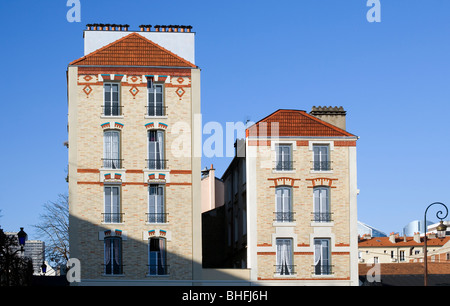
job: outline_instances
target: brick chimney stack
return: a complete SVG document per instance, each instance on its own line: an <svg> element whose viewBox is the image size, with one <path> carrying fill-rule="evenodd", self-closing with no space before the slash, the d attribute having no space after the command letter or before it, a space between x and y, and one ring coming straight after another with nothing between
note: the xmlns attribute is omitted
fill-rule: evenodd
<svg viewBox="0 0 450 306"><path fill-rule="evenodd" d="M317 106L319 107L313 106L311 111L310 114L324 121L344 130L346 130L346 112L341 105L340 107L334 106L336 107L328 106Z"/></svg>

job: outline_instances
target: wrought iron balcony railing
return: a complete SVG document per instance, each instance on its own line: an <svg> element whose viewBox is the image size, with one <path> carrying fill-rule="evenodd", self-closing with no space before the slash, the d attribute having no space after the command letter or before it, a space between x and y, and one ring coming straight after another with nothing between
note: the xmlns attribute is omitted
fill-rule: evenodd
<svg viewBox="0 0 450 306"><path fill-rule="evenodd" d="M332 213L330 212L314 212L312 213L313 217L312 221L319 222L332 222Z"/></svg>
<svg viewBox="0 0 450 306"><path fill-rule="evenodd" d="M295 265L290 265L285 264L281 265L275 265L276 273L276 274L283 275L292 275L296 274L295 269Z"/></svg>
<svg viewBox="0 0 450 306"><path fill-rule="evenodd" d="M318 171L328 171L332 170L331 165L331 161L314 161L312 162L313 166L311 170Z"/></svg>
<svg viewBox="0 0 450 306"><path fill-rule="evenodd" d="M329 275L333 274L333 267L332 265L324 264L318 264L313 266L314 268L314 272L312 272L316 275Z"/></svg>
<svg viewBox="0 0 450 306"><path fill-rule="evenodd" d="M274 221L279 222L293 222L295 221L294 216L295 213L293 212L274 212L275 217L274 220Z"/></svg>
<svg viewBox="0 0 450 306"><path fill-rule="evenodd" d="M148 269L148 274L151 275L168 275L169 273L169 265L163 265L157 264L159 265L148 265L149 271Z"/></svg>
<svg viewBox="0 0 450 306"><path fill-rule="evenodd" d="M105 116L122 116L123 112L122 113L123 106L119 105L108 105L108 104L102 106L102 115Z"/></svg>
<svg viewBox="0 0 450 306"><path fill-rule="evenodd" d="M102 222L105 223L123 223L123 219L124 213L102 213Z"/></svg>
<svg viewBox="0 0 450 306"><path fill-rule="evenodd" d="M122 165L122 163L123 159L116 159L106 158L102 158L102 160L103 168L108 169L121 169Z"/></svg>
<svg viewBox="0 0 450 306"><path fill-rule="evenodd" d="M169 160L157 159L146 159L146 162L148 166L148 169L161 170L167 169L167 161Z"/></svg>
<svg viewBox="0 0 450 306"><path fill-rule="evenodd" d="M275 166L273 170L280 171L288 171L295 170L293 166L294 162L292 161L276 161L275 164Z"/></svg>
<svg viewBox="0 0 450 306"><path fill-rule="evenodd" d="M147 222L150 223L167 223L167 217L168 213L146 213L147 217Z"/></svg>
<svg viewBox="0 0 450 306"><path fill-rule="evenodd" d="M167 106L151 105L147 105L146 108L147 109L146 114L148 116L166 116L167 114Z"/></svg>

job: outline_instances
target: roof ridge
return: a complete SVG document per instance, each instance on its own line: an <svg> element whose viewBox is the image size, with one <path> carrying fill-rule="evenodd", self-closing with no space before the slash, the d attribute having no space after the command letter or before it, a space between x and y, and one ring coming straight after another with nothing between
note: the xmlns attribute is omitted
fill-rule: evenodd
<svg viewBox="0 0 450 306"><path fill-rule="evenodd" d="M309 114L306 112L304 112L304 115L308 116L308 117L329 127L339 132L347 134L346 136L355 136L355 135L348 132L347 131L340 128L329 123L314 116Z"/></svg>
<svg viewBox="0 0 450 306"><path fill-rule="evenodd" d="M69 65L75 65L80 62L108 49L127 39L134 37L141 39L164 52L165 52L188 65L189 66L194 68L198 66L181 57L169 50L165 48L145 37L135 32L133 32L118 39L92 52L76 60L72 61Z"/></svg>

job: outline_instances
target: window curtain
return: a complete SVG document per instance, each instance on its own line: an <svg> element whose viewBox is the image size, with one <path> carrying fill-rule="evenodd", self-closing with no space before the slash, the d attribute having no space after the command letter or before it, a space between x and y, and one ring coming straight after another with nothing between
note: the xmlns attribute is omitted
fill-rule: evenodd
<svg viewBox="0 0 450 306"><path fill-rule="evenodd" d="M163 148L164 142L163 137L163 133L162 131L158 131L157 134L157 154L156 158L158 161L158 168L156 169L164 169L164 147Z"/></svg>
<svg viewBox="0 0 450 306"><path fill-rule="evenodd" d="M329 215L330 211L329 206L329 188L327 187L315 187L313 192L314 194L314 208L315 220L318 221L329 221Z"/></svg>
<svg viewBox="0 0 450 306"><path fill-rule="evenodd" d="M330 270L329 245L329 239L315 239L314 242L314 258L315 274L319 275L322 274L329 274Z"/></svg>
<svg viewBox="0 0 450 306"><path fill-rule="evenodd" d="M105 131L104 134L104 161L103 165L105 168L118 169L121 167L120 162L120 152L119 148L120 146L119 131Z"/></svg>
<svg viewBox="0 0 450 306"><path fill-rule="evenodd" d="M149 222L156 222L160 223L164 222L164 186L156 185L150 185L149 190Z"/></svg>
<svg viewBox="0 0 450 306"><path fill-rule="evenodd" d="M291 199L291 189L288 187L277 187L276 190L276 217L277 221L292 221L292 217L291 212L292 214Z"/></svg>
<svg viewBox="0 0 450 306"><path fill-rule="evenodd" d="M290 239L277 239L276 243L277 251L277 272L281 275L289 275L293 273L293 269L292 246L292 240Z"/></svg>

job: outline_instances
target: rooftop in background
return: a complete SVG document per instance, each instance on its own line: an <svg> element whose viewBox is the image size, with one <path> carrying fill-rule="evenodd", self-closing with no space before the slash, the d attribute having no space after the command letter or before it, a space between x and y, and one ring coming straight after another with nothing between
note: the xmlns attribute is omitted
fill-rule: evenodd
<svg viewBox="0 0 450 306"><path fill-rule="evenodd" d="M278 136L282 137L289 136L307 136L330 137L356 137L356 136L336 126L307 113L308 112L302 110L280 109L259 121L247 129L247 136L269 137L278 133ZM274 130L278 122L278 130L272 132L272 123L276 125L273 126Z"/></svg>
<svg viewBox="0 0 450 306"><path fill-rule="evenodd" d="M191 30L193 26L167 25L157 25L153 26L153 32L151 25L140 25L140 31L129 31L129 25L107 24L88 24L87 28L84 32L84 55L87 55L103 47L132 33L138 33L140 35L166 49L189 62L195 65L195 33Z"/></svg>

